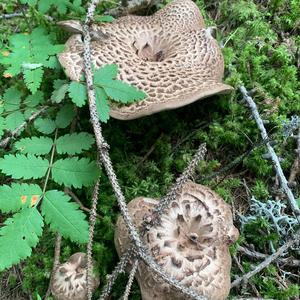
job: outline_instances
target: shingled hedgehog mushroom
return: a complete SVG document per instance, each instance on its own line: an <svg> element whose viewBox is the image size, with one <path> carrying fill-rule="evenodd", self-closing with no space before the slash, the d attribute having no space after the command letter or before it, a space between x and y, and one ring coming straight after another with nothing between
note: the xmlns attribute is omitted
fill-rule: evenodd
<svg viewBox="0 0 300 300"><path fill-rule="evenodd" d="M54 274L51 287L51 291L56 300L87 300L87 285L86 274L87 258L85 253L78 252L72 255L68 260L68 261L60 265L56 270ZM99 280L94 273L92 276L92 292L99 286Z"/></svg>
<svg viewBox="0 0 300 300"><path fill-rule="evenodd" d="M91 30L95 37L91 43L91 50L93 63L97 69L106 64L116 63L119 69L118 79L133 85L146 92L147 96L144 100L127 105L111 104L110 115L115 118L124 120L137 118L164 110L177 108L191 103L199 99L219 93L226 93L231 91L232 87L222 83L224 69L223 56L215 39L211 36L210 29L205 27L203 19L197 5L190 0L175 0L151 16L128 16L122 17L111 23L93 24ZM58 23L70 31L77 34L71 36L67 42L65 51L59 55L59 60L67 75L73 80L79 80L83 71L83 47L82 36L78 32L82 31L80 21L63 21ZM108 37L102 39L103 34Z"/></svg>
<svg viewBox="0 0 300 300"><path fill-rule="evenodd" d="M175 201L172 201L162 218L160 225L151 228L149 232L142 238L156 261L163 269L167 273L188 287L213 300L223 300L228 296L230 289L230 280L231 258L228 248L230 244L236 241L239 235L238 230L234 227L230 207L215 193L207 187L190 182L185 185ZM187 298L165 282L141 261L140 261L136 277L140 287L143 300L168 300L172 299L183 300ZM145 215L151 214L152 209L159 202L153 199L140 197L133 200L127 206L136 226L140 228ZM115 234L115 244L119 255L123 254L129 246L130 240L123 218L119 217Z"/></svg>

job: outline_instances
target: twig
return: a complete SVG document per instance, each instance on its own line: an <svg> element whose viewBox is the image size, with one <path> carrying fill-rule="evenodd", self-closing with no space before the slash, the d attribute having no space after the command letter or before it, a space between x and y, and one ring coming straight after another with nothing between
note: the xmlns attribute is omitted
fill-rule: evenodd
<svg viewBox="0 0 300 300"><path fill-rule="evenodd" d="M233 258L236 264L240 270L244 275L245 271L243 267L238 260L235 254L233 257ZM258 291L254 284L252 283L250 283L250 285L252 289L258 298L259 297L261 296Z"/></svg>
<svg viewBox="0 0 300 300"><path fill-rule="evenodd" d="M21 12L24 18L30 32L32 32L32 26L27 15L26 16L26 11L23 6L23 5L20 0L17 0L17 1L21 8Z"/></svg>
<svg viewBox="0 0 300 300"><path fill-rule="evenodd" d="M77 196L70 188L66 187L64 188L64 192L70 196L79 206L82 210L87 212L89 213L92 211L89 208L85 207ZM103 218L98 214L96 212L96 217L100 219Z"/></svg>
<svg viewBox="0 0 300 300"><path fill-rule="evenodd" d="M269 256L266 254L264 254L253 250L249 250L249 249L242 246L238 246L237 250L243 254L249 257L257 259L265 259ZM277 262L291 267L300 267L300 260L295 259L291 258L279 258L275 261Z"/></svg>
<svg viewBox="0 0 300 300"><path fill-rule="evenodd" d="M126 265L127 265L130 258L132 257L133 253L131 250L132 249L128 249L122 256L119 261L112 274L110 275L109 276L107 282L102 291L100 296L99 300L103 300L107 298L108 297L115 282L119 274L124 272L125 270Z"/></svg>
<svg viewBox="0 0 300 300"><path fill-rule="evenodd" d="M129 277L124 294L122 298L120 299L124 300L128 300L128 299L131 289L136 272L138 267L138 263L139 263L138 259L136 259L133 264L131 271L129 275Z"/></svg>
<svg viewBox="0 0 300 300"><path fill-rule="evenodd" d="M12 13L10 14L4 14L0 16L0 19L9 19L17 17L22 17L23 15L23 13Z"/></svg>
<svg viewBox="0 0 300 300"><path fill-rule="evenodd" d="M232 288L237 286L243 282L247 282L251 277L258 273L265 268L279 257L292 246L297 243L299 242L300 236L300 232L297 232L293 239L291 239L282 246L273 254L269 256L261 263L255 267L255 269L240 277L232 282L231 287Z"/></svg>
<svg viewBox="0 0 300 300"><path fill-rule="evenodd" d="M287 197L291 208L300 225L300 211L298 207L294 196L291 190L288 185L288 182L284 174L277 155L273 148L269 142L267 142L266 145L272 161L274 167L277 175L280 181L281 186ZM247 102L251 110L252 114L261 133L263 140L268 140L268 135L258 111L257 107L253 99L249 96L247 91L245 87L241 85L240 90L243 95L244 100Z"/></svg>
<svg viewBox="0 0 300 300"><path fill-rule="evenodd" d="M92 199L92 206L90 214L89 223L89 240L87 246L87 292L88 300L92 300L92 290L91 286L92 282L92 272L93 272L92 268L93 264L92 257L92 248L93 244L94 232L96 220L96 213L98 198L99 191L100 179L98 179L95 185L93 194Z"/></svg>
<svg viewBox="0 0 300 300"><path fill-rule="evenodd" d="M95 99L95 92L93 84L93 77L91 59L91 51L90 46L91 38L89 30L90 30L89 26L92 22L96 6L100 0L92 0L89 6L85 22L83 26L84 48L84 66L87 88L89 108L90 110L91 120L95 134L96 142L99 152L101 161L105 169L115 194L121 211L121 214L124 220L129 233L130 238L136 247L139 257L168 283L180 290L184 294L190 297L200 300L207 299L191 289L189 289L168 275L162 270L148 253L148 251L143 244L128 212L126 202L112 165L108 150L108 145L105 141L102 134L102 130L99 119Z"/></svg>
<svg viewBox="0 0 300 300"><path fill-rule="evenodd" d="M251 297L253 298L235 298L232 300L273 300L275 299L269 298L255 298Z"/></svg>
<svg viewBox="0 0 300 300"><path fill-rule="evenodd" d="M104 139L102 134L102 130L97 111L95 93L93 85L93 80L91 60L91 52L90 45L91 39L89 29L89 25L92 21L96 5L98 4L99 0L92 0L92 1L88 8L87 16L85 22L83 26L84 46L84 62L86 79L91 119L95 135L97 145L101 160L108 176L112 186L118 202L121 212L122 216L129 231L131 238L138 248L142 248L142 244L139 237L138 233L129 215L125 199L113 168L111 160L109 154L108 149L108 145Z"/></svg>
<svg viewBox="0 0 300 300"><path fill-rule="evenodd" d="M288 180L290 184L294 182L296 178L300 171L300 125L298 131L296 138L297 142L297 147L295 151L296 153L296 157L291 168L289 179L290 180Z"/></svg>
<svg viewBox="0 0 300 300"><path fill-rule="evenodd" d="M162 138L164 134L162 133L161 133L157 140L154 143L150 148L144 157L140 160L136 166L137 171L140 167L148 158L155 149L156 145L161 138Z"/></svg>
<svg viewBox="0 0 300 300"><path fill-rule="evenodd" d="M206 176L197 177L200 181L204 181L213 179L214 178L223 174L225 174L230 170L239 164L255 150L260 147L266 145L266 143L271 141L269 138L268 140L264 140L254 145L253 146L253 147L234 159L234 160L221 169L217 171L210 175Z"/></svg>
<svg viewBox="0 0 300 300"><path fill-rule="evenodd" d="M145 221L143 225L144 229L146 229L150 226L152 226L159 222L161 216L164 212L170 202L176 200L177 195L179 194L184 184L190 179L201 159L202 161L207 150L205 144L201 144L199 148L194 156L188 165L179 178L176 179L176 181L166 196L162 197L157 205L153 208L151 219Z"/></svg>
<svg viewBox="0 0 300 300"><path fill-rule="evenodd" d="M49 298L51 291L51 286L53 281L54 275L58 266L60 262L60 254L62 237L58 232L56 235L55 248L54 255L54 259L53 266L50 278L50 282L46 293L44 299L46 300Z"/></svg>
<svg viewBox="0 0 300 300"><path fill-rule="evenodd" d="M49 107L46 106L44 107L43 107L38 111L33 113L30 117L14 130L11 132L9 136L0 141L0 148L5 148L8 144L10 140L10 139L14 138L19 135L20 131L28 125L28 123L32 122L35 119L41 114Z"/></svg>

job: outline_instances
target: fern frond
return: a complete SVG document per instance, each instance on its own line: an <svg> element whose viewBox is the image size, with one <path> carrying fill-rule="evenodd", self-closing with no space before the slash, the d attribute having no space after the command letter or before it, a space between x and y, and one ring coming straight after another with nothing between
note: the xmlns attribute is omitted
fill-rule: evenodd
<svg viewBox="0 0 300 300"><path fill-rule="evenodd" d="M23 207L29 207L34 206L42 194L42 190L38 185L34 184L25 184L27 183L20 184L16 183L12 183L11 186L5 185L0 186L0 209L3 213L16 212Z"/></svg>
<svg viewBox="0 0 300 300"><path fill-rule="evenodd" d="M31 178L35 179L40 178L44 176L49 166L49 161L45 159L31 155L26 156L21 154L17 154L15 155L9 154L0 159L0 170L7 175L11 176L16 179L21 179L19 178L27 179L31 179Z"/></svg>
<svg viewBox="0 0 300 300"><path fill-rule="evenodd" d="M78 157L74 157L70 158L57 160L52 167L52 178L56 183L65 185L69 187L73 186L76 188L80 188L83 186L91 186L97 179L99 175L99 171L95 162L85 158L78 159Z"/></svg>
<svg viewBox="0 0 300 300"><path fill-rule="evenodd" d="M62 192L56 190L46 191L41 207L43 215L47 224L49 224L51 229L55 231L60 233L63 237L68 238L75 242L84 243L88 242L88 222L86 221L84 213L80 210L78 205L76 203L70 202L71 198Z"/></svg>
<svg viewBox="0 0 300 300"><path fill-rule="evenodd" d="M2 271L10 266L19 262L23 259L31 255L32 247L36 246L42 233L43 223L43 219L42 217L36 208L25 208L17 213L13 215L13 217L8 219L4 222L4 226L0 229L0 271Z"/></svg>

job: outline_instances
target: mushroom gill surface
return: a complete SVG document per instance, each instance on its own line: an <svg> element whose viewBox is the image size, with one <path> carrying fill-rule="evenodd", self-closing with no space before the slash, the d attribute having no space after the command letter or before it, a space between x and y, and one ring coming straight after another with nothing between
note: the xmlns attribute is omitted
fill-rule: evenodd
<svg viewBox="0 0 300 300"><path fill-rule="evenodd" d="M151 16L124 16L111 23L93 24L91 29L93 33L102 32L107 38L96 38L91 43L92 62L97 69L106 64L116 63L119 68L118 79L133 85L146 92L147 96L144 100L127 105L113 103L111 106L110 115L115 118L124 120L133 119L158 112L163 110L177 108L214 94L230 92L233 88L222 83L224 68L223 56L217 42L210 34L210 30L206 28L201 14L195 3L190 0L175 0ZM67 42L65 51L59 55L59 60L67 75L73 80L79 80L83 71L83 44L81 34L73 34ZM63 27L79 33L80 22L71 20L60 22Z"/></svg>
<svg viewBox="0 0 300 300"><path fill-rule="evenodd" d="M78 252L74 254L64 263L58 266L54 274L51 289L52 294L56 300L87 300L87 287L86 274L87 258L85 253ZM92 292L99 286L99 279L94 273L92 276Z"/></svg>
<svg viewBox="0 0 300 300"><path fill-rule="evenodd" d="M215 193L207 187L190 182L189 181L183 188L176 200L172 201L162 218L160 225L151 228L149 232L142 238L156 261L163 269L167 273L188 287L213 300L223 300L228 296L230 289L230 280L231 258L228 248L239 236L238 230L234 227L230 207ZM148 267L140 261L136 275L140 287L143 300L155 299L160 300L168 300L172 299L183 300L188 298L167 284ZM140 197L132 200L127 206L137 228L141 227L144 215L149 215L158 201L153 199ZM115 244L120 257L130 245L130 239L123 219L119 216L115 234Z"/></svg>

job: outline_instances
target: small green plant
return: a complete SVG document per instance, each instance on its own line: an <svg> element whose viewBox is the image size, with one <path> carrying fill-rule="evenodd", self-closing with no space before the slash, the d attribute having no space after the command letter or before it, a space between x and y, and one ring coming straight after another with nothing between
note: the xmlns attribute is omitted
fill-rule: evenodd
<svg viewBox="0 0 300 300"><path fill-rule="evenodd" d="M143 91L141 91L134 87L126 83L119 80L115 79L117 75L118 71L118 67L114 64L110 64L103 67L99 69L94 71L94 81L96 97L96 101L97 109L99 117L102 122L106 122L109 118L109 99L118 102L125 104L144 99L146 95ZM72 81L67 88L71 99L79 108L85 104L87 97L87 93L85 84L80 82ZM53 97L54 101L58 98Z"/></svg>
<svg viewBox="0 0 300 300"><path fill-rule="evenodd" d="M40 86L46 68L58 68L56 56L55 55L64 49L64 45L57 45L53 44L53 39L50 34L49 36L43 28L35 28L30 34L24 33L13 35L10 38L8 51L2 52L2 58L0 59L0 63L8 66L3 75L4 77L9 78L16 76L21 73L23 74L25 84L32 94L36 93Z"/></svg>
<svg viewBox="0 0 300 300"><path fill-rule="evenodd" d="M99 174L96 167L96 151L87 107L86 88L83 77L79 82L68 81L56 58L68 36L55 25L56 21L70 19L84 20L87 1L73 0L23 0L15 1L3 0L0 4L0 11L6 14L25 12L20 17L1 19L0 46L0 139L11 138L5 148L0 148L0 270L0 291L4 298L19 299L18 291L26 298L38 299L38 295L43 298L47 290L53 262L55 233L59 232L63 235L61 261L78 251L84 251L87 238L87 223L85 214L64 191L67 186L78 197L85 208L90 208L91 186ZM110 146L110 154L127 201L137 196L160 198L182 170L200 143L206 142L208 150L206 161L202 162L194 179L198 182L208 185L234 205L234 211L246 216L249 212L249 194L261 200L278 199L271 162L265 158L266 150L264 146L255 147L262 140L254 122L249 115L249 111L240 101L241 97L238 92L202 100L186 107L127 122L108 120L111 104L129 103L143 98L143 93L116 80L117 66L110 65L95 71L94 75L99 117L103 123L103 133ZM299 81L299 20L300 0L270 0L266 1L246 0L227 1L195 0L201 9L207 26L217 26L217 41L221 46L225 61L225 81L234 87L244 84L248 90L254 89L253 95L272 141L276 141L275 150L283 160L282 165L287 177L295 158L296 140L282 134L282 123L300 114ZM114 228L119 210L107 178L104 174L101 179L93 253L99 267L101 284L105 283L107 275L111 273L118 260L114 247ZM276 299L299 299L299 286L295 267L276 263L250 280L262 297ZM284 241L264 218L260 218L247 225L232 250L248 273L259 261L240 254L238 246L253 246L256 251L269 255L273 244L275 250ZM114 7L116 1L103 1L97 7L96 22L110 22L113 18L103 15L106 10ZM120 299L128 278L123 276L118 280L111 299ZM231 296L256 296L249 284L242 288L232 289ZM223 173L217 173L251 148L255 149L241 161ZM132 299L141 299L138 287L133 286ZM233 276L240 276L241 272L233 261ZM299 184L292 189L299 200ZM278 281L279 276L289 287L285 288ZM294 258L299 259L298 252L292 251ZM235 224L239 228L239 219L236 215ZM297 175L294 182L300 183ZM163 6L168 0L158 4ZM291 214L287 206L286 213Z"/></svg>
<svg viewBox="0 0 300 300"><path fill-rule="evenodd" d="M2 213L13 213L12 217L8 218L0 230L0 271L18 262L31 254L31 248L36 246L42 233L44 222L48 224L52 230L73 241L86 244L88 237L88 226L83 213L76 204L72 202L69 196L56 189L49 189L49 185L62 185L79 188L92 185L100 174L95 163L86 158L73 157L57 159L57 155L67 154L71 155L78 154L90 148L94 141L91 135L83 133L69 135L64 135L53 140L47 137L23 138L15 144L18 154L8 154L0 159L0 171L16 180L38 179L45 184L29 184L21 182L0 186L0 209ZM43 157L50 155L50 159Z"/></svg>
<svg viewBox="0 0 300 300"><path fill-rule="evenodd" d="M87 92L85 82L71 82L58 78L61 69L55 56L65 48L57 42L56 35L48 32L46 28L38 27L27 33L12 34L1 54L0 64L5 67L2 74L9 86L3 92L0 104L0 137L23 134L24 129L30 121L35 120L27 126L31 133L12 144L10 151L0 158L0 170L6 177L7 184L0 185L0 211L7 216L0 230L0 272L32 254L32 250L38 243L42 235L45 223L53 231L74 242L85 244L88 239L88 224L84 214L68 195L63 192L64 187L79 189L92 186L99 176L99 170L92 156L87 158L87 152L95 142L91 134L83 131L79 132L70 129L76 122L76 111L87 103ZM96 89L96 102L100 120L106 123L109 118L110 100L125 104L145 98L145 93L128 84L116 79L118 71L117 65L111 64L94 71L94 81ZM32 8L38 5L39 13L47 12L53 5L61 15L67 12L67 8L80 7L81 1L23 1ZM49 77L54 79L53 89L45 88Z"/></svg>

